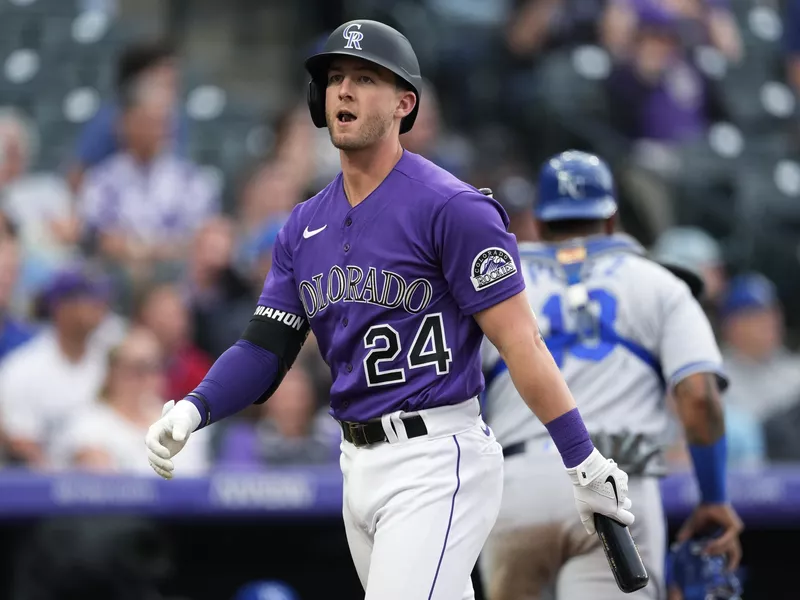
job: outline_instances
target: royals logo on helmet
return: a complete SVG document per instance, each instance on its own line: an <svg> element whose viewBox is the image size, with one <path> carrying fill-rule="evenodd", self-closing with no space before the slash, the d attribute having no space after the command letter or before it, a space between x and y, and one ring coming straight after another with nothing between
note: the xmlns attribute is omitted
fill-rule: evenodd
<svg viewBox="0 0 800 600"><path fill-rule="evenodd" d="M584 198L586 196L585 185L585 180L582 176L573 174L567 171L562 171L557 174L558 186L558 193L563 196L568 196L576 200Z"/></svg>
<svg viewBox="0 0 800 600"><path fill-rule="evenodd" d="M511 256L501 248L494 247L485 249L472 260L471 280L476 291L487 288L503 280L517 272L517 268Z"/></svg>
<svg viewBox="0 0 800 600"><path fill-rule="evenodd" d="M343 36L347 41L347 44L343 47L346 49L356 49L361 50L360 42L364 36L360 31L356 31L355 29L361 29L361 23L353 23L344 29Z"/></svg>

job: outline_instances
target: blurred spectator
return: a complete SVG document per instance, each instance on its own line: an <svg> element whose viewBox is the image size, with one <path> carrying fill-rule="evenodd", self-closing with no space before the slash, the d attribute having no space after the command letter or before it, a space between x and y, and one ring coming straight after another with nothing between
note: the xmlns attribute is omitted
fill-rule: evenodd
<svg viewBox="0 0 800 600"><path fill-rule="evenodd" d="M245 270L254 292L259 293L271 268L273 247L279 233L286 219L278 219L268 222L247 241L246 245L241 246L239 250L239 260L242 264L242 270Z"/></svg>
<svg viewBox="0 0 800 600"><path fill-rule="evenodd" d="M785 2L786 12L783 29L784 35L784 47L786 54L786 63L788 78L790 83L794 88L796 93L800 94L800 3L793 1Z"/></svg>
<svg viewBox="0 0 800 600"><path fill-rule="evenodd" d="M145 328L132 329L123 342L109 353L105 380L96 402L73 413L64 432L58 442L67 465L103 472L127 472L156 475L142 455L142 441L150 424L158 418L163 407L165 386L164 359L157 337Z"/></svg>
<svg viewBox="0 0 800 600"><path fill-rule="evenodd" d="M428 73L439 89L448 108L447 114L448 122L458 127L466 127L485 115L480 113L487 107L496 105L503 89L495 84L499 66L496 60L503 52L503 30L507 23L514 23L518 20L512 17L514 0L498 0L491 2L480 0L425 0L421 3L428 11L423 20L418 17L416 23L409 19L408 24L416 27L399 25L401 30L405 29L419 56L424 73ZM425 102L423 94L421 102Z"/></svg>
<svg viewBox="0 0 800 600"><path fill-rule="evenodd" d="M252 316L263 280L258 285L257 291L252 289L248 280L238 273L234 265L234 225L229 219L216 218L204 223L195 237L181 286L183 301L190 311L194 342L198 348L215 359L238 340Z"/></svg>
<svg viewBox="0 0 800 600"><path fill-rule="evenodd" d="M538 240L538 234L533 213L533 206L536 193L534 183L529 179L519 174L512 173L500 180L497 190L493 190L493 197L498 200L507 212L509 219L508 232L516 236L518 242L533 242Z"/></svg>
<svg viewBox="0 0 800 600"><path fill-rule="evenodd" d="M51 325L33 339L7 356L0 369L0 424L6 436L10 452L14 458L33 467L44 468L61 465L63 458L55 442L60 429L70 416L95 400L107 368L105 347L91 342L92 335L103 320L108 310L108 289L83 269L69 269L58 274L45 291L43 299Z"/></svg>
<svg viewBox="0 0 800 600"><path fill-rule="evenodd" d="M783 344L783 313L778 301L774 284L761 274L749 273L732 278L721 308L722 322L724 367L730 378L730 388L725 397L725 404L744 413L760 424L778 411L784 410L800 400L800 357L792 353Z"/></svg>
<svg viewBox="0 0 800 600"><path fill-rule="evenodd" d="M164 357L157 337L147 329L139 327L132 330L123 342L109 354L106 378L96 402L73 414L58 444L68 465L100 472L133 473L156 476L142 454L142 444L148 428L160 415L165 399L166 378ZM175 460L188 476L202 474L207 469L208 431L193 433L193 443L187 446Z"/></svg>
<svg viewBox="0 0 800 600"><path fill-rule="evenodd" d="M278 212L287 210L286 206L280 207L283 202L289 201L288 210L296 203L315 194L326 185L340 170L339 152L330 142L328 129L324 128L316 129L308 115L308 108L304 93L300 100L289 105L287 109L280 114L274 125L275 136L272 151L266 160L265 171L251 181L256 187L267 192L272 179L277 178L277 188L270 191L275 195L257 192L261 202L273 206Z"/></svg>
<svg viewBox="0 0 800 600"><path fill-rule="evenodd" d="M598 23L602 16L607 2L603 0L524 0L517 2L518 8L516 13L510 21L508 41L509 48L518 56L531 55L547 52L566 46L571 47L582 44L597 44L599 36Z"/></svg>
<svg viewBox="0 0 800 600"><path fill-rule="evenodd" d="M168 133L169 145L181 154L186 152L188 121L178 109L179 76L176 52L170 43L163 41L135 44L123 52L118 62L116 76L116 99L104 105L86 125L80 135L77 145L74 165L69 174L69 183L75 193L81 188L85 172L120 151L124 145L124 140L120 135L119 122L125 97L129 95L131 86L143 85L159 89L168 103L171 118Z"/></svg>
<svg viewBox="0 0 800 600"><path fill-rule="evenodd" d="M237 209L237 261L246 269L251 267L258 253L256 249L262 242L264 232L275 226L282 226L294 206L303 199L302 194L306 183L305 179L298 179L299 174L295 172L288 162L273 160L260 167L248 180L241 193Z"/></svg>
<svg viewBox="0 0 800 600"><path fill-rule="evenodd" d="M738 25L728 6L728 0L611 0L605 4L600 30L603 43L614 56L623 57L628 53L642 14L652 7L662 7L675 17L676 26L680 29L685 41L690 45L707 44L714 46L728 61L736 63L742 59L743 47Z"/></svg>
<svg viewBox="0 0 800 600"><path fill-rule="evenodd" d="M400 137L402 146L411 152L421 155L460 178L465 178L469 177L472 158L472 150L467 141L460 136L455 135L446 130L442 122L438 97L435 89L426 80L421 87L421 96L422 100L413 129Z"/></svg>
<svg viewBox="0 0 800 600"><path fill-rule="evenodd" d="M79 204L79 212L84 222L85 235L93 240L99 254L135 283L154 275L156 269L168 272L177 268L186 257L189 240L205 220L219 210L219 191L211 179L192 163L167 151L171 107L158 88L142 84L131 89L123 102L122 130L123 134L123 150L102 162L87 173Z"/></svg>
<svg viewBox="0 0 800 600"><path fill-rule="evenodd" d="M713 325L717 328L717 309L726 285L726 274L724 261L720 245L709 233L697 227L674 227L663 232L656 241L651 252L651 257L655 260L681 266L702 275L705 286L704 294L701 302Z"/></svg>
<svg viewBox="0 0 800 600"><path fill-rule="evenodd" d="M340 432L336 423L324 409L319 409L311 379L304 369L297 366L289 371L279 387L266 403L259 407L256 423L233 422L222 435L219 462L227 465L250 466L270 466L331 463L337 461Z"/></svg>
<svg viewBox="0 0 800 600"><path fill-rule="evenodd" d="M644 139L661 142L668 145L694 141L704 136L710 122L724 119L724 111L709 80L695 68L687 58L682 43L679 15L664 6L644 0L638 0L635 4L638 25L633 37L630 50L615 67L607 83L609 109L614 127L631 142Z"/></svg>
<svg viewBox="0 0 800 600"><path fill-rule="evenodd" d="M163 394L167 399L181 400L200 383L212 365L212 358L192 344L192 329L188 309L183 302L179 289L173 285L166 284L154 287L145 294L138 311L138 322L153 332L160 344L166 379Z"/></svg>
<svg viewBox="0 0 800 600"><path fill-rule="evenodd" d="M20 265L20 247L17 241L16 231L6 217L0 213L0 362L8 354L34 337L38 327L26 320L15 315L13 303L14 292L18 282L18 276Z"/></svg>
<svg viewBox="0 0 800 600"><path fill-rule="evenodd" d="M36 124L14 108L0 107L0 207L17 226L25 258L21 275L21 285L27 292L39 286L52 274L54 269L77 256L77 244L79 233L79 225L73 209L72 196L65 182L54 173L40 172L30 172L30 168L37 158L39 141Z"/></svg>
<svg viewBox="0 0 800 600"><path fill-rule="evenodd" d="M702 21L704 16L708 32L708 39L725 57L729 62L738 63L742 60L744 53L744 46L738 24L730 9L730 0L696 0L698 19ZM681 0L672 0L673 4L681 5Z"/></svg>

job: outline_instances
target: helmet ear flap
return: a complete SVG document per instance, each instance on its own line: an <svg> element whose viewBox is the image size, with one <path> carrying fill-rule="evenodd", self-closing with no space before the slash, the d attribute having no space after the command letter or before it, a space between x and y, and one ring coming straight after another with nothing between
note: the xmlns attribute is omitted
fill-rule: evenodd
<svg viewBox="0 0 800 600"><path fill-rule="evenodd" d="M317 82L313 78L308 82L307 101L313 123L318 128L323 128L327 126L325 111L325 97L323 92Z"/></svg>

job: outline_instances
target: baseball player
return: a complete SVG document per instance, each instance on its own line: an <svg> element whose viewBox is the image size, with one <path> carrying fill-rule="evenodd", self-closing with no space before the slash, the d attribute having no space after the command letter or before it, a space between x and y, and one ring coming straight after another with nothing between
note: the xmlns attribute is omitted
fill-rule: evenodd
<svg viewBox="0 0 800 600"><path fill-rule="evenodd" d="M595 450L566 384L538 332L526 295L515 239L506 231L507 217L498 202L400 145L400 135L412 127L420 104L420 68L407 38L382 23L357 19L333 31L322 52L305 61L309 74L308 103L315 126L328 128L332 144L339 149L342 171L323 191L294 209L275 242L272 266L251 321L239 341L219 358L204 381L186 398L166 406L163 417L150 428L146 440L150 465L165 478L173 477L173 456L182 448L191 432L268 398L292 364L311 328L332 374L331 413L342 427L343 519L351 554L368 600L455 600L474 597L470 575L500 507L503 472L502 449L481 418L478 396L483 387L480 348L484 333L498 347L525 402L549 431L573 483L576 507L590 532L595 512L632 523L625 473Z"/></svg>
<svg viewBox="0 0 800 600"><path fill-rule="evenodd" d="M616 204L612 175L604 162L594 155L569 150L550 159L541 170L535 216L540 243L520 243L521 268L527 284L527 298L537 316L541 332L584 417L596 448L614 460L629 476L629 495L637 507L637 518L631 529L651 581L636 597L664 598L665 530L658 476L662 474L661 449L670 419L664 393L672 392L690 449L702 501L679 535L686 540L709 526L719 526L725 532L709 546L712 552L727 554L731 567L739 563L741 522L726 500L724 419L718 393L726 384L720 354L707 319L688 285L676 273L696 285L681 269L667 268L648 259L640 245L627 235L614 233ZM598 538L586 536L570 511L565 510L571 491L559 477L559 466L548 431L521 400L502 354L488 342L484 347L486 378L485 417L504 449L506 459L504 496L499 516L479 563L490 600L529 600L555 597L559 600L604 600L624 597L615 582Z"/></svg>

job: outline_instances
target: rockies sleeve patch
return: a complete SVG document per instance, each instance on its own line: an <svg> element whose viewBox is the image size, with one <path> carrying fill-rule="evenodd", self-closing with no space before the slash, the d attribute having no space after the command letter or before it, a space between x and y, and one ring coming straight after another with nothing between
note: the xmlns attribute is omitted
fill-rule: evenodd
<svg viewBox="0 0 800 600"><path fill-rule="evenodd" d="M517 273L517 268L512 257L502 248L492 247L482 251L472 260L471 275L471 281L476 291L480 291L489 287Z"/></svg>

